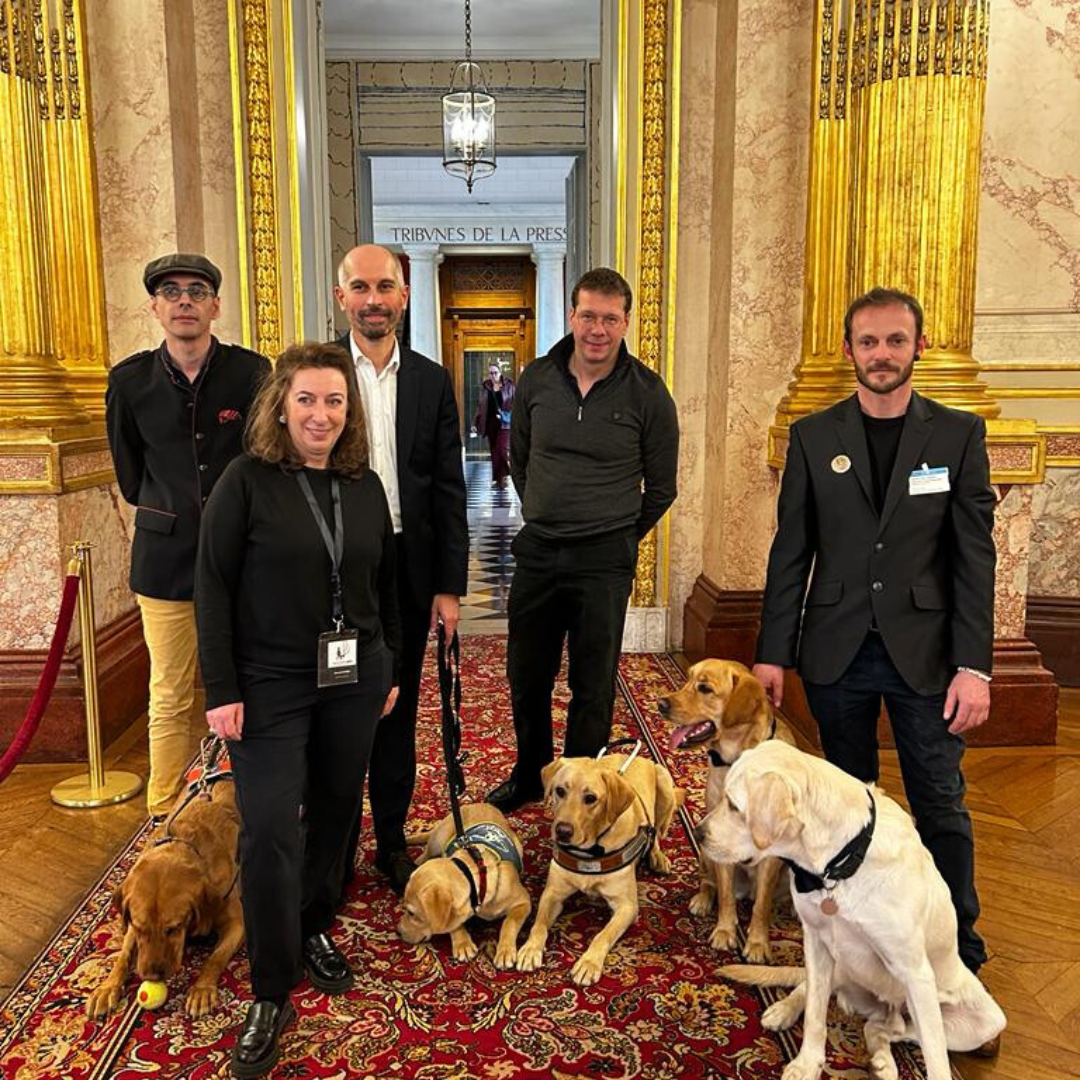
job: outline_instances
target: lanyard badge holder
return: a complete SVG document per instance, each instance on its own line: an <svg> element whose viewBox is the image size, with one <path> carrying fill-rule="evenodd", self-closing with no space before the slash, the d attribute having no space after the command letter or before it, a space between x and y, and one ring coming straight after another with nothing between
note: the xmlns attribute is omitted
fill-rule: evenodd
<svg viewBox="0 0 1080 1080"><path fill-rule="evenodd" d="M308 477L302 472L296 472L296 477L317 524L331 561L331 592L334 629L319 635L317 655L317 687L322 688L356 683L358 679L357 652L358 635L356 629L346 629L344 625L343 592L340 572L344 546L344 532L339 483L336 476L331 476L331 493L334 517L334 532L332 537L323 514L316 501Z"/></svg>

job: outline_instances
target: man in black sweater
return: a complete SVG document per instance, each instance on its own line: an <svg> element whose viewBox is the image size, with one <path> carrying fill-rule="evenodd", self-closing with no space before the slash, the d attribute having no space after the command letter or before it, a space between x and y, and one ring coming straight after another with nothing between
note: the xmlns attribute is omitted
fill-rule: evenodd
<svg viewBox="0 0 1080 1080"><path fill-rule="evenodd" d="M242 347L220 343L210 330L220 311L220 270L202 254L174 253L147 264L143 278L152 309L165 334L158 348L134 354L110 369L106 394L106 427L118 484L126 501L136 507L129 585L137 597L150 658L148 811L154 816L166 813L177 795L191 752L190 716L194 698L196 632L193 606L194 568L200 521L211 490L229 462L241 452L244 425L256 391L271 367L265 358Z"/></svg>
<svg viewBox="0 0 1080 1080"><path fill-rule="evenodd" d="M571 333L525 369L518 384L511 424L511 475L521 501L525 525L512 544L516 563L509 601L508 666L518 758L511 776L486 796L505 813L542 796L540 771L554 756L551 707L553 689L566 639L570 693L564 753L570 756L594 756L609 740L624 620L635 573L638 541L650 531L675 499L679 432L675 405L661 378L629 353L624 343L632 297L628 283L615 271L599 268L586 273L572 289Z"/></svg>

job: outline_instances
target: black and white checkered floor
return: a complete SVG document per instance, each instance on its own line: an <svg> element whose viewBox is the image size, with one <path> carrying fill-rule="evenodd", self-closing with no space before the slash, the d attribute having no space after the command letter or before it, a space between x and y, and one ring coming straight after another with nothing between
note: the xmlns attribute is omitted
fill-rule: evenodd
<svg viewBox="0 0 1080 1080"><path fill-rule="evenodd" d="M486 458L465 461L470 547L468 593L461 601L461 628L463 633L505 633L507 604L514 563L509 545L522 524L520 504L510 480L501 488L493 487L490 461Z"/></svg>

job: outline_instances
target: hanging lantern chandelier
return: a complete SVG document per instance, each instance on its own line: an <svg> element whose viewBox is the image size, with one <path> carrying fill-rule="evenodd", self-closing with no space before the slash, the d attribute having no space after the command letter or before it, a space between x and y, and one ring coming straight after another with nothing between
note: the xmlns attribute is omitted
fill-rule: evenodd
<svg viewBox="0 0 1080 1080"><path fill-rule="evenodd" d="M469 194L475 181L491 175L496 169L495 140L496 131L495 100L487 91L480 66L471 59L471 0L465 0L465 59L456 65L449 92L442 97L443 127L443 166L448 173L465 180Z"/></svg>

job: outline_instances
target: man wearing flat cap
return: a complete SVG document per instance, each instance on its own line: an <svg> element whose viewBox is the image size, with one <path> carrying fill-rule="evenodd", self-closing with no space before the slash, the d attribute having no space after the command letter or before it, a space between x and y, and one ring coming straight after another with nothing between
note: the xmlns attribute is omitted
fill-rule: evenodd
<svg viewBox="0 0 1080 1080"><path fill-rule="evenodd" d="M142 280L151 298L150 307L164 330L164 341L155 349L137 353L110 369L106 394L106 426L118 483L124 498L136 508L129 583L138 600L150 662L148 810L155 817L166 813L178 792L190 752L190 725L197 649L193 599L193 575L200 520L207 498L226 465L241 452L243 431L251 403L271 364L263 357L240 346L219 343L210 330L220 311L220 270L204 255L178 253L161 257L147 264Z"/></svg>

